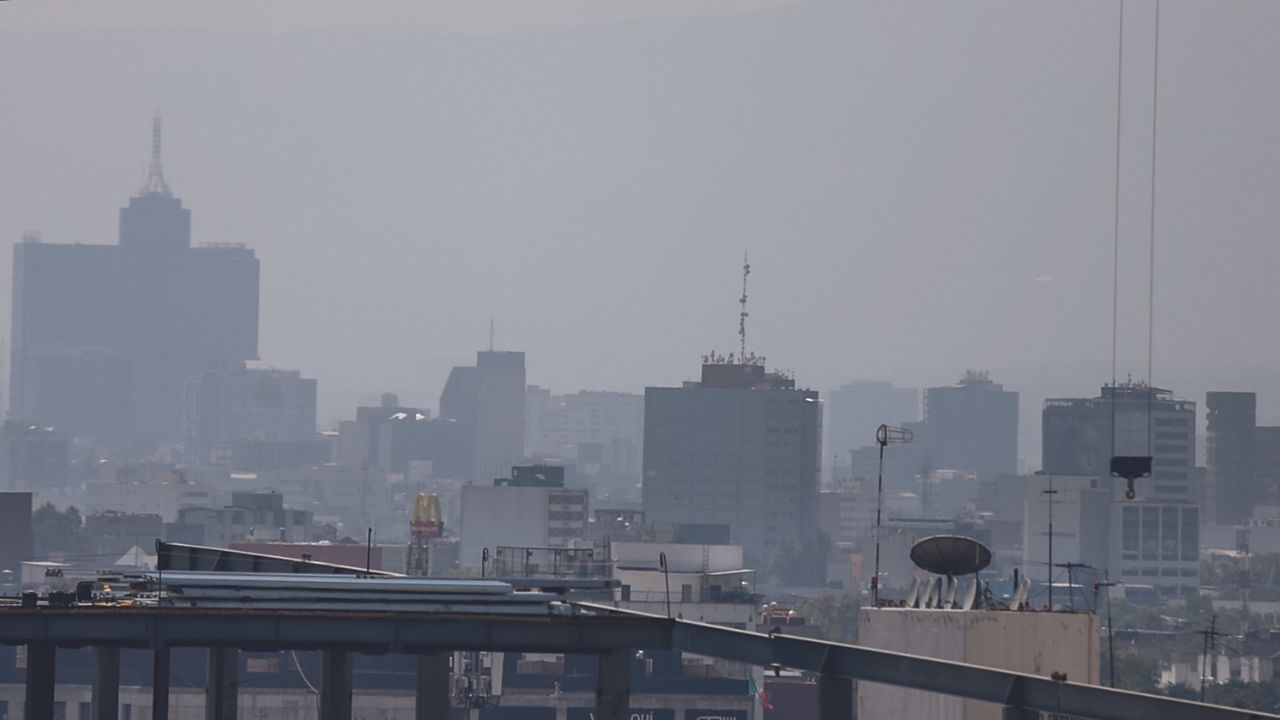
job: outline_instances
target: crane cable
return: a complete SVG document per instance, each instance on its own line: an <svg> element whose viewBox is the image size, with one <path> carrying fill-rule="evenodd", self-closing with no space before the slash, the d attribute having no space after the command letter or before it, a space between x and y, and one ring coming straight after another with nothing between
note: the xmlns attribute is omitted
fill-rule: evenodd
<svg viewBox="0 0 1280 720"><path fill-rule="evenodd" d="M1154 26L1150 201L1149 206L1148 311L1148 342L1146 404L1146 457L1150 463L1153 453L1153 411L1155 388L1153 377L1156 223L1157 197L1158 103L1159 77L1160 0L1156 0ZM1117 458L1117 418L1120 395L1118 391L1118 341L1120 238L1121 158L1124 39L1124 0L1120 1L1116 118L1116 136L1113 223L1113 308L1111 375L1111 457ZM1136 495L1133 485L1136 477L1125 476L1127 484L1125 497L1132 500ZM1153 472L1149 463L1146 471Z"/></svg>

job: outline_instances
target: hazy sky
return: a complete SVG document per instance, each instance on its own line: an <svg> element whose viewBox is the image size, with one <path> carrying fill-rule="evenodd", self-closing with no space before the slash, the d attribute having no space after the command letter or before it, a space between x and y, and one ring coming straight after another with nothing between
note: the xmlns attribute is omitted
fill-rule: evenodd
<svg viewBox="0 0 1280 720"><path fill-rule="evenodd" d="M11 244L25 228L41 229L46 242L115 242L116 211L144 180L152 112L165 115L167 177L192 212L195 242L247 242L262 258L262 358L320 379L322 419L335 419L387 389L433 409L450 366L471 361L495 319L498 348L527 350L530 381L561 391L589 388L633 391L694 377L701 352L736 348L736 302L742 250L752 253L750 346L809 386L826 389L859 377L926 385L955 381L966 367L990 368L995 379L1024 392L1023 456L1038 463L1038 405L1042 396L1090 393L1109 378L1118 1L767 2L679 0L436 2L11 0L0 4L0 239ZM1259 389L1265 419L1280 420L1276 329L1280 168L1279 3L1165 0L1162 9L1157 217L1156 381L1202 403L1204 389ZM1127 6L1122 241L1133 292L1125 294L1121 374L1145 375L1146 253L1150 189L1152 2L1128 1Z"/></svg>

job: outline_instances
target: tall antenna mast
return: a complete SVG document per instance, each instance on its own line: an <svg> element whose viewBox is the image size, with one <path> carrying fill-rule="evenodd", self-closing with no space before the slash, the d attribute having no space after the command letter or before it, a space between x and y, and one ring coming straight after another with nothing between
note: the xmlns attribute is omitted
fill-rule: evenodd
<svg viewBox="0 0 1280 720"><path fill-rule="evenodd" d="M740 362L745 363L747 358L746 325L746 320L748 316L747 307L748 294L747 289L748 278L750 271L750 267L747 254L744 250L743 274L742 285L742 294L739 301L741 307L739 319L740 353Z"/></svg>
<svg viewBox="0 0 1280 720"><path fill-rule="evenodd" d="M489 323L489 351L493 352L494 348L494 321L492 317Z"/></svg>
<svg viewBox="0 0 1280 720"><path fill-rule="evenodd" d="M172 197L172 192L164 178L162 163L162 119L158 111L153 119L152 140L152 152L146 181L140 191L140 195L148 196Z"/></svg>

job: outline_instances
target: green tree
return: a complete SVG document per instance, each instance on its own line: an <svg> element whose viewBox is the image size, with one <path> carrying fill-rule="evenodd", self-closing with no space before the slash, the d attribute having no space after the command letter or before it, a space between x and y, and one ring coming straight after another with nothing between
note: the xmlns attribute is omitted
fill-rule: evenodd
<svg viewBox="0 0 1280 720"><path fill-rule="evenodd" d="M82 554L87 552L88 544L83 527L82 517L77 508L72 506L61 512L51 503L46 503L34 511L32 519L34 552L37 558L47 558L57 553L63 556Z"/></svg>
<svg viewBox="0 0 1280 720"><path fill-rule="evenodd" d="M1157 661L1132 652L1120 652L1115 655L1115 688L1148 693L1158 693L1158 675L1159 665Z"/></svg>
<svg viewBox="0 0 1280 720"><path fill-rule="evenodd" d="M848 643L856 643L858 636L858 616L861 603L856 596L845 594L825 593L800 605L797 610L805 619L807 624L818 627L822 638L829 641Z"/></svg>
<svg viewBox="0 0 1280 720"><path fill-rule="evenodd" d="M769 564L769 572L781 583L792 586L825 586L827 578L827 562L830 549L830 540L826 535L820 534L812 539L804 542L788 542L774 555Z"/></svg>

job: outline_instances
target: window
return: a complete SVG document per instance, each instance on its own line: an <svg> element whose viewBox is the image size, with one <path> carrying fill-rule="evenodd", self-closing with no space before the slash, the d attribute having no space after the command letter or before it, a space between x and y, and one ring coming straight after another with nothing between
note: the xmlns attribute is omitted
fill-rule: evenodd
<svg viewBox="0 0 1280 720"><path fill-rule="evenodd" d="M1123 507L1122 538L1122 550L1124 554L1124 559L1137 559L1139 550L1140 525L1139 516L1139 507Z"/></svg>
<svg viewBox="0 0 1280 720"><path fill-rule="evenodd" d="M1154 560L1159 558L1159 531L1158 508L1154 507L1141 507L1141 557L1145 560Z"/></svg>
<svg viewBox="0 0 1280 720"><path fill-rule="evenodd" d="M1178 531L1179 523L1179 508L1174 506L1161 507L1161 560L1177 560L1179 556Z"/></svg>
<svg viewBox="0 0 1280 720"><path fill-rule="evenodd" d="M1181 523L1181 560L1186 561L1198 561L1199 557L1198 552L1198 513L1196 508L1182 508Z"/></svg>

